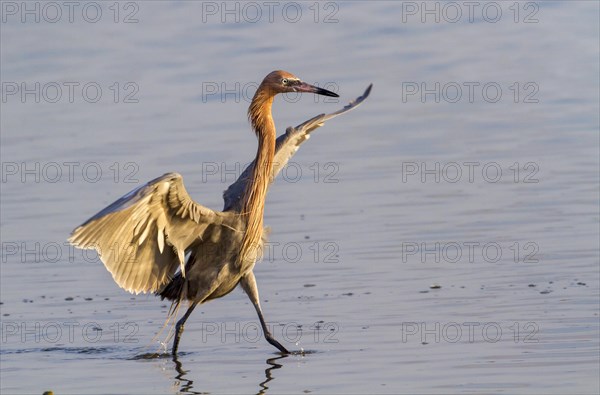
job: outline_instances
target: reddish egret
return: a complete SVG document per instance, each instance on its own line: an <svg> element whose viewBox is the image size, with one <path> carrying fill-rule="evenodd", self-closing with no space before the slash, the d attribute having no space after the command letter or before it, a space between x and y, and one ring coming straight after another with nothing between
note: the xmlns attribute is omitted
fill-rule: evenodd
<svg viewBox="0 0 600 395"><path fill-rule="evenodd" d="M69 241L80 248L97 250L102 261L118 285L130 292L152 292L174 302L168 317L175 315L181 302L188 301L190 306L176 325L172 354L176 355L185 322L197 305L224 296L240 284L256 309L266 340L284 354L289 351L274 338L267 327L260 305L258 290L253 270L263 244L263 216L266 193L271 182L313 130L321 126L327 120L356 107L369 95L371 86L358 98L339 111L314 117L295 128L290 127L276 141L276 132L271 112L272 103L276 94L288 92L305 92L334 97L339 96L330 91L307 84L288 72L274 71L267 75L256 91L248 111L249 120L258 139L258 150L255 159L224 193L225 206L222 212L212 210L193 201L185 189L181 175L174 173L165 174L130 192L97 214L73 231Z"/></svg>

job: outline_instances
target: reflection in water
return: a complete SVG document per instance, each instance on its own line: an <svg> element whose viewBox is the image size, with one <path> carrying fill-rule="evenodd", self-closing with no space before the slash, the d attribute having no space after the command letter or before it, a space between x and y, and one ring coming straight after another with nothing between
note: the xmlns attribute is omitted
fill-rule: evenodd
<svg viewBox="0 0 600 395"><path fill-rule="evenodd" d="M206 394L206 392L198 392L192 390L193 386L193 380L188 379L184 378L188 371L183 370L182 364L178 359L177 355L173 355L173 361L175 364L175 368L178 374L174 377L180 381L175 385L179 384L181 385L180 390L181 393L190 394Z"/></svg>
<svg viewBox="0 0 600 395"><path fill-rule="evenodd" d="M261 388L258 394L266 394L269 387L266 384L273 380L272 371L278 369L282 367L282 365L275 362L279 359L287 358L289 355L280 355L280 356L268 359L266 361L267 364L271 366L265 369L265 380L258 384Z"/></svg>
<svg viewBox="0 0 600 395"><path fill-rule="evenodd" d="M177 355L173 356L173 360L177 374L174 378L179 381L175 384L180 386L179 391L184 394L206 394L210 392L194 391L193 388L193 383L194 381L185 377L191 371L187 370L184 370L182 362L178 359ZM286 355L279 355L279 356L267 359L265 363L269 366L265 370L265 380L259 383L260 390L259 390L258 394L266 394L268 389L267 383L271 382L274 378L272 374L273 370L279 369L283 366L275 361L289 357Z"/></svg>

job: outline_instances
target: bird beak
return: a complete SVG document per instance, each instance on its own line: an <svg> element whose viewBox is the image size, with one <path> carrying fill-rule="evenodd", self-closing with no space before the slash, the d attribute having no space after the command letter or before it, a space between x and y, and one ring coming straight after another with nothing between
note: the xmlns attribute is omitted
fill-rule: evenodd
<svg viewBox="0 0 600 395"><path fill-rule="evenodd" d="M326 96L333 97L340 97L337 94L328 90L324 89L308 84L304 82L299 82L301 83L293 87L298 92L302 92L313 93Z"/></svg>

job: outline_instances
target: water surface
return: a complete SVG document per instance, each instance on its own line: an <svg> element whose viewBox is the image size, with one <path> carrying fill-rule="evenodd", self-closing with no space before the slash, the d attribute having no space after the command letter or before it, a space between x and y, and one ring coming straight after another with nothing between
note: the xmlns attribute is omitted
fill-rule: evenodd
<svg viewBox="0 0 600 395"><path fill-rule="evenodd" d="M281 3L271 22L265 7L261 19L239 4L238 23L215 3L153 1L120 4L119 15L104 2L100 20L91 24L76 10L72 24L65 8L61 19L52 24L53 10L40 8L39 23L8 10L1 25L3 101L1 127L2 180L1 345L1 392L19 393L243 393L598 393L599 356L599 102L598 3L592 2L492 3L482 15L483 2L469 21L467 5L456 3L464 16L457 21L445 3L427 3L440 9L439 22L419 8L422 3L354 2L301 3L302 15L296 22L291 3ZM253 157L257 145L245 119L248 100L265 74L281 67L308 81L339 91L339 102L306 96L276 99L274 112L279 132L316 114L336 110L374 83L372 95L361 107L319 129L275 183L268 197L265 221L272 229L269 254L256 268L264 311L276 337L296 353L282 358L262 338L252 306L240 290L196 310L187 324L177 364L169 358L139 358L165 348L153 338L162 326L169 306L153 296L131 295L118 288L97 257L64 245L70 230L135 186L171 170L183 174L190 195L214 210L222 207L221 193ZM35 93L22 95L22 84ZM494 20L496 4L503 13ZM56 99L56 84L63 95Z"/></svg>

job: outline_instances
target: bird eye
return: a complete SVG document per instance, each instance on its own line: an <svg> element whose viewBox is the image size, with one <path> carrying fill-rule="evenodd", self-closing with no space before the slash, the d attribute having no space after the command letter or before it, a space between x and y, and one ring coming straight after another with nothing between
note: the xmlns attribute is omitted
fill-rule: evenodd
<svg viewBox="0 0 600 395"><path fill-rule="evenodd" d="M286 85L288 84L288 80L287 78L283 78L282 81L283 84Z"/></svg>

